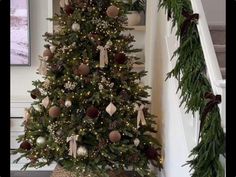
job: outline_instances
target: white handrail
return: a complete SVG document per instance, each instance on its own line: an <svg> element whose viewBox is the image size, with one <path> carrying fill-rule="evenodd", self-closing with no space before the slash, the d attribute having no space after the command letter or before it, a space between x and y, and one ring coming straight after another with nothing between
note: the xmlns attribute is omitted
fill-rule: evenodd
<svg viewBox="0 0 236 177"><path fill-rule="evenodd" d="M225 87L226 84L224 79L222 79L222 74L221 76L220 68L218 63L216 54L212 41L208 25L203 7L201 0L191 0L192 6L194 13L198 13L199 14L199 18L197 27L199 32L199 35L202 46L202 48L204 55L210 81L213 88L212 88L214 93L216 94L220 93L220 90L218 89L225 88Z"/></svg>

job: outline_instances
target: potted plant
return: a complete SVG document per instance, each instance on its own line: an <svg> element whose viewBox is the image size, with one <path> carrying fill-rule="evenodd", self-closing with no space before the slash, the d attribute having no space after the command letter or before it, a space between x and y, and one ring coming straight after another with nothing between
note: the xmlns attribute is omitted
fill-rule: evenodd
<svg viewBox="0 0 236 177"><path fill-rule="evenodd" d="M128 13L127 14L128 22L128 26L132 26L139 25L141 21L141 14L142 12L145 13L145 0L135 0L133 3L133 0L127 0L126 3L128 5L126 5Z"/></svg>

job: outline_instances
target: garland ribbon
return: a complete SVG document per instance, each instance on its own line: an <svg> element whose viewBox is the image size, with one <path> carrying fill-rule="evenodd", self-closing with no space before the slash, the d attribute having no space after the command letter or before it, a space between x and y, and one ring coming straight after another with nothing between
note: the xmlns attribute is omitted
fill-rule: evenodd
<svg viewBox="0 0 236 177"><path fill-rule="evenodd" d="M184 10L182 11L182 15L186 18L182 24L180 28L181 28L181 37L185 36L186 32L187 32L189 27L190 27L191 23L197 23L197 22L199 18L199 14L195 13L196 14L193 14Z"/></svg>
<svg viewBox="0 0 236 177"><path fill-rule="evenodd" d="M108 64L108 54L107 50L109 47L109 45L105 45L104 47L99 45L97 48L100 50L100 66L101 68L105 66L105 64Z"/></svg>
<svg viewBox="0 0 236 177"><path fill-rule="evenodd" d="M138 111L137 120L137 130L140 126L139 123L140 125L140 121L142 125L146 125L146 122L143 111L144 106L142 103L140 107L138 104L136 104L135 109L136 110Z"/></svg>
<svg viewBox="0 0 236 177"><path fill-rule="evenodd" d="M201 120L200 127L200 133L202 129L206 119L208 113L212 111L212 109L220 103L221 103L221 95L216 95L216 97L213 93L207 92L204 97L205 99L209 99L209 101L206 105L202 112L200 119Z"/></svg>

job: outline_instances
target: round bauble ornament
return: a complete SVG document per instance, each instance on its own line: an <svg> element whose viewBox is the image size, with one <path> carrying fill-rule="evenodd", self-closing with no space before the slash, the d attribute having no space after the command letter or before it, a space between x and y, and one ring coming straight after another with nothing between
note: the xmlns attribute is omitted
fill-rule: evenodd
<svg viewBox="0 0 236 177"><path fill-rule="evenodd" d="M108 7L106 12L108 16L114 18L118 16L119 12L119 8L117 8L117 7L113 5Z"/></svg>
<svg viewBox="0 0 236 177"><path fill-rule="evenodd" d="M37 145L44 145L46 142L46 138L41 136L37 138L36 141Z"/></svg>
<svg viewBox="0 0 236 177"><path fill-rule="evenodd" d="M41 91L40 93L39 89L33 89L31 92L31 96L34 100L35 99L41 96Z"/></svg>
<svg viewBox="0 0 236 177"><path fill-rule="evenodd" d="M148 159L153 160L157 158L158 154L156 149L150 146L151 147L147 147L145 150L145 153Z"/></svg>
<svg viewBox="0 0 236 177"><path fill-rule="evenodd" d="M121 133L120 135L119 131L115 130L109 133L109 137L110 141L114 143L119 142L121 138Z"/></svg>
<svg viewBox="0 0 236 177"><path fill-rule="evenodd" d="M69 4L68 6L67 4L64 8L64 12L65 11L67 15L71 15L74 11L74 8Z"/></svg>
<svg viewBox="0 0 236 177"><path fill-rule="evenodd" d="M87 151L86 147L83 146L79 146L77 152L78 156L86 157L88 154L88 149Z"/></svg>
<svg viewBox="0 0 236 177"><path fill-rule="evenodd" d="M71 107L72 103L70 100L66 100L65 103L66 108L67 107Z"/></svg>
<svg viewBox="0 0 236 177"><path fill-rule="evenodd" d="M80 24L79 24L75 22L72 24L72 30L75 31L80 31Z"/></svg>
<svg viewBox="0 0 236 177"><path fill-rule="evenodd" d="M79 75L83 75L84 76L89 74L90 70L89 66L85 64L81 64L78 68L77 73Z"/></svg>
<svg viewBox="0 0 236 177"><path fill-rule="evenodd" d="M56 106L52 106L49 110L49 116L53 118L58 117L60 116L61 112L60 108Z"/></svg>
<svg viewBox="0 0 236 177"><path fill-rule="evenodd" d="M25 141L20 144L20 148L26 150L30 150L32 148L31 144L27 141Z"/></svg>
<svg viewBox="0 0 236 177"><path fill-rule="evenodd" d="M51 60L53 58L53 54L50 49L51 48L46 48L43 52L43 57L47 60Z"/></svg>
<svg viewBox="0 0 236 177"><path fill-rule="evenodd" d="M99 111L96 107L92 106L88 108L86 112L86 115L89 116L89 117L94 119L94 118L98 117L99 113Z"/></svg>
<svg viewBox="0 0 236 177"><path fill-rule="evenodd" d="M123 53L117 53L114 58L116 63L119 64L124 64L126 61L126 55Z"/></svg>

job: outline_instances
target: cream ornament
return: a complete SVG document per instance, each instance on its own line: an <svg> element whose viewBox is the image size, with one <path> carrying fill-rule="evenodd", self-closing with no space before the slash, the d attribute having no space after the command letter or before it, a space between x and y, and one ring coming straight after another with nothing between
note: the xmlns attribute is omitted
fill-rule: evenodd
<svg viewBox="0 0 236 177"><path fill-rule="evenodd" d="M75 31L80 31L80 24L79 24L75 22L72 24L72 30Z"/></svg>
<svg viewBox="0 0 236 177"><path fill-rule="evenodd" d="M30 116L29 109L27 108L25 108L25 113L24 114L23 121L26 122L29 120Z"/></svg>
<svg viewBox="0 0 236 177"><path fill-rule="evenodd" d="M70 100L66 100L65 102L65 106L68 108L69 107L71 107L72 103Z"/></svg>
<svg viewBox="0 0 236 177"><path fill-rule="evenodd" d="M73 156L75 159L77 154L77 151L76 153L77 149L77 145L76 141L78 140L78 135L72 135L71 137L67 137L67 142L69 142L69 151L68 155Z"/></svg>
<svg viewBox="0 0 236 177"><path fill-rule="evenodd" d="M77 151L77 154L80 156L86 157L88 155L88 151L87 150L84 146L80 146Z"/></svg>
<svg viewBox="0 0 236 177"><path fill-rule="evenodd" d="M45 97L42 101L42 105L46 108L49 106L50 102L48 95L47 97Z"/></svg>
<svg viewBox="0 0 236 177"><path fill-rule="evenodd" d="M138 111L137 120L137 130L140 126L140 122L142 125L146 125L146 122L143 111L144 106L142 103L140 106L137 104L135 104L135 110Z"/></svg>
<svg viewBox="0 0 236 177"><path fill-rule="evenodd" d="M55 46L51 45L50 48L50 50L53 54L55 52L56 48Z"/></svg>
<svg viewBox="0 0 236 177"><path fill-rule="evenodd" d="M60 0L60 2L59 3L61 8L63 8L71 3L70 2L69 0Z"/></svg>
<svg viewBox="0 0 236 177"><path fill-rule="evenodd" d="M111 101L110 103L106 108L106 112L111 116L115 113L117 109L113 103Z"/></svg>
<svg viewBox="0 0 236 177"><path fill-rule="evenodd" d="M36 111L41 112L42 110L40 106L38 105L33 105L33 107Z"/></svg>
<svg viewBox="0 0 236 177"><path fill-rule="evenodd" d="M135 139L134 140L134 144L136 147L140 144L140 140L137 138Z"/></svg>

